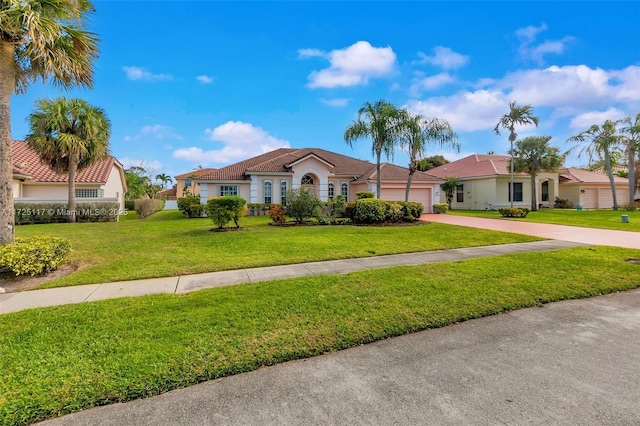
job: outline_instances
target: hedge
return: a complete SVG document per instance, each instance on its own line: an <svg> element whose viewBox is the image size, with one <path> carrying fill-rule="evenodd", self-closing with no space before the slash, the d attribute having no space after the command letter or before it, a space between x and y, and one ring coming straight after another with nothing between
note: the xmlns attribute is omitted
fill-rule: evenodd
<svg viewBox="0 0 640 426"><path fill-rule="evenodd" d="M7 244L0 246L0 269L7 269L13 272L17 275L29 274L32 276L48 272L67 261L71 248L70 241L66 238L43 236L35 236L33 237L17 237L14 244Z"/></svg>
<svg viewBox="0 0 640 426"><path fill-rule="evenodd" d="M15 213L15 225L31 224L64 223L69 221L69 211L67 203L17 203L14 205ZM121 212L117 203L113 202L98 202L94 203L78 203L76 206L76 222L116 222Z"/></svg>

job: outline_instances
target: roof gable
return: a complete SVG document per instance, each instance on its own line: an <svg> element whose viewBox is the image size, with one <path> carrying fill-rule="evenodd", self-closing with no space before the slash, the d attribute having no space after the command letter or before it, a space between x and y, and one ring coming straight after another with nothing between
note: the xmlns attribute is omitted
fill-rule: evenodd
<svg viewBox="0 0 640 426"><path fill-rule="evenodd" d="M510 156L502 155L490 155L474 154L429 170L426 172L442 179L449 177L465 178L469 178L491 176L506 175L510 175Z"/></svg>
<svg viewBox="0 0 640 426"><path fill-rule="evenodd" d="M33 181L51 183L61 183L68 182L68 175L55 172L46 164L41 161L37 152L29 147L25 141L12 141L12 158L15 176L16 169L24 175L29 176ZM107 159L96 163L91 166L80 171L76 175L75 183L98 183L102 184L106 183L113 167L117 163L114 157L110 156Z"/></svg>
<svg viewBox="0 0 640 426"><path fill-rule="evenodd" d="M577 168L568 168L560 170L560 176L562 178L562 183L603 183L610 184L608 175ZM617 184L624 184L629 182L628 178L624 178L614 175L614 182Z"/></svg>

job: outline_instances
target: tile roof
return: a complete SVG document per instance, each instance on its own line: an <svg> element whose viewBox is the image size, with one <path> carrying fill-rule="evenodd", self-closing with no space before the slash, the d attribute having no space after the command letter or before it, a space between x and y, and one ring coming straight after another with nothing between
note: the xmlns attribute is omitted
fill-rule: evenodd
<svg viewBox="0 0 640 426"><path fill-rule="evenodd" d="M251 172L278 173L291 173L290 164L309 156L315 156L332 165L331 173L337 176L347 176L359 180L376 179L376 166L372 163L322 149L316 148L304 148L300 149L280 148L225 167L202 176L197 180L246 180ZM384 162L381 166L382 180L406 180L408 173L408 169ZM438 181L438 178L418 171L414 176L415 181Z"/></svg>
<svg viewBox="0 0 640 426"><path fill-rule="evenodd" d="M469 178L485 176L510 175L510 156L504 155L490 155L474 154L469 156L443 165L429 170L426 172L442 179L448 177Z"/></svg>
<svg viewBox="0 0 640 426"><path fill-rule="evenodd" d="M562 183L603 183L610 184L608 175L577 168L566 168L559 171L560 176L562 178ZM617 184L628 184L628 178L624 178L614 175L614 182Z"/></svg>
<svg viewBox="0 0 640 426"><path fill-rule="evenodd" d="M55 172L46 164L41 161L37 152L28 147L27 143L23 141L12 141L12 157L14 173L21 172L17 174L27 175L37 182L68 182L68 175ZM99 162L81 171L76 174L76 182L81 183L106 183L116 160L111 156L107 159Z"/></svg>
<svg viewBox="0 0 640 426"><path fill-rule="evenodd" d="M203 175L205 175L214 171L218 169L212 168L203 168L201 169L197 169L190 172L189 172L174 176L175 179L179 179L195 177L199 177Z"/></svg>

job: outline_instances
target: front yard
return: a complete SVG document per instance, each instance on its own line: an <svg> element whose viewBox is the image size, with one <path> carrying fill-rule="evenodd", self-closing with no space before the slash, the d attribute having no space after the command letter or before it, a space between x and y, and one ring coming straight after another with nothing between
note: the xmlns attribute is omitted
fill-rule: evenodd
<svg viewBox="0 0 640 426"><path fill-rule="evenodd" d="M610 210L584 210L580 211L573 209L542 209L537 211L531 212L524 218L519 219L511 218L504 220L517 220L533 222L596 228L640 232L640 211ZM499 219L504 219L498 211L470 210L449 210L447 214ZM628 215L629 219L629 223L622 223L621 219L621 215Z"/></svg>
<svg viewBox="0 0 640 426"><path fill-rule="evenodd" d="M538 238L492 231L476 230L435 223L421 225L392 227L378 226L313 226L279 227L270 226L267 216L247 217L242 219L243 230L230 232L209 232L214 226L210 219L186 219L178 211L163 211L141 221L126 215L120 223L90 223L17 226L17 236L27 236L43 234L70 238L73 250L71 262L80 268L71 275L46 283L43 287L54 287L200 273L245 268L335 259L342 259L391 254L540 240Z"/></svg>

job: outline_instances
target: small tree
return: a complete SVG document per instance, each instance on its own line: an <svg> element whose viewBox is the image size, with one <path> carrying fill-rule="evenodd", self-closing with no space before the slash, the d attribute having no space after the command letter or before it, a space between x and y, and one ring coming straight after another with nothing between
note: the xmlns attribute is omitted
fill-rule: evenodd
<svg viewBox="0 0 640 426"><path fill-rule="evenodd" d="M207 200L207 214L218 227L218 229L222 229L224 227L233 219L236 228L239 228L239 220L246 210L245 209L246 200L240 197L234 196L224 196Z"/></svg>
<svg viewBox="0 0 640 426"><path fill-rule="evenodd" d="M441 189L445 192L448 206L450 210L451 208L452 200L457 187L459 184L459 180L455 177L446 177L445 183L441 184Z"/></svg>
<svg viewBox="0 0 640 426"><path fill-rule="evenodd" d="M304 220L313 216L315 209L318 204L318 200L310 188L297 188L286 191L286 206L287 214L291 217L298 223L304 222Z"/></svg>

